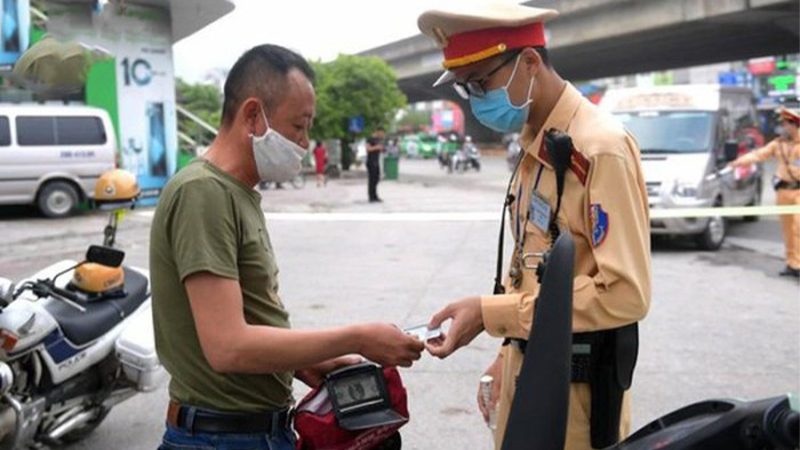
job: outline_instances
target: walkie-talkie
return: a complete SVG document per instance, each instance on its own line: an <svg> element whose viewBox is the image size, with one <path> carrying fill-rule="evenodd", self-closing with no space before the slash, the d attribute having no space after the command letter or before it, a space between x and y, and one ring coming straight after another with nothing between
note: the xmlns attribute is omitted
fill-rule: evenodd
<svg viewBox="0 0 800 450"><path fill-rule="evenodd" d="M544 136L544 145L556 175L557 187L557 196L556 207L551 217L549 227L552 246L560 234L557 224L557 218L560 210L561 202L565 185L565 176L570 167L574 148L571 138L564 132L554 129L549 129Z"/></svg>

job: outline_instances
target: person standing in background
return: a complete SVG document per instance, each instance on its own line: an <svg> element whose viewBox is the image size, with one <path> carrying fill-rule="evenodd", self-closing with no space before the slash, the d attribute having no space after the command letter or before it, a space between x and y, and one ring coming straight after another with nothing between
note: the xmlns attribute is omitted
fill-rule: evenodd
<svg viewBox="0 0 800 450"><path fill-rule="evenodd" d="M747 166L751 164L775 158L778 164L773 184L776 191L777 204L789 206L800 205L800 136L798 132L800 125L800 113L787 109L783 109L779 111L781 135L763 147L746 154L728 164L732 167ZM800 279L800 214L783 214L781 220L786 250L787 267L778 275Z"/></svg>
<svg viewBox="0 0 800 450"><path fill-rule="evenodd" d="M315 166L317 181L317 186L318 188L327 184L327 180L325 175L325 171L327 164L327 150L322 141L318 141L314 149L313 153L315 160Z"/></svg>
<svg viewBox="0 0 800 450"><path fill-rule="evenodd" d="M378 127L367 141L367 163L366 163L368 174L368 195L370 203L382 202L377 193L377 186L380 176L380 155L385 149L384 139L385 137L385 131L383 127Z"/></svg>

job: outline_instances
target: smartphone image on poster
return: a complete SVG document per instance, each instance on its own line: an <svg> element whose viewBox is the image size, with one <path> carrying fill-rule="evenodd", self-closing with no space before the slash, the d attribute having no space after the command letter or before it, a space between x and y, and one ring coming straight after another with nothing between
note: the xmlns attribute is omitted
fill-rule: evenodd
<svg viewBox="0 0 800 450"><path fill-rule="evenodd" d="M20 52L19 20L18 5L18 0L2 0L2 11L3 15L0 24L0 39L2 42L2 51L8 53L13 53Z"/></svg>
<svg viewBox="0 0 800 450"><path fill-rule="evenodd" d="M160 102L157 103L148 103L147 107L148 139L149 176L167 177L167 160L164 109L164 104Z"/></svg>

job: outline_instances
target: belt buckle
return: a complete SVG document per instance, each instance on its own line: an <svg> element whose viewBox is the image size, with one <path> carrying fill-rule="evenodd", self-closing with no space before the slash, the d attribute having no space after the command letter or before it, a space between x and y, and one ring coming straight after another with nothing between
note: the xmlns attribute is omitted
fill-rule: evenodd
<svg viewBox="0 0 800 450"><path fill-rule="evenodd" d="M530 253L525 253L521 255L520 259L522 267L527 270L536 270L538 267L541 261L545 256L545 252L532 252ZM532 265L528 263L528 259L536 259L540 261Z"/></svg>

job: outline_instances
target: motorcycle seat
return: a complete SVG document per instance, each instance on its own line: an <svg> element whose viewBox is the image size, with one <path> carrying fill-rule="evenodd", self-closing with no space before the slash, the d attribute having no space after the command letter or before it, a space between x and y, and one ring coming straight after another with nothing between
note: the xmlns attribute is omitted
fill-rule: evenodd
<svg viewBox="0 0 800 450"><path fill-rule="evenodd" d="M91 342L108 332L137 309L148 297L148 279L137 271L124 266L125 297L89 302L78 302L87 310L83 312L61 301L51 301L44 308L56 319L65 337L74 345L81 346Z"/></svg>

